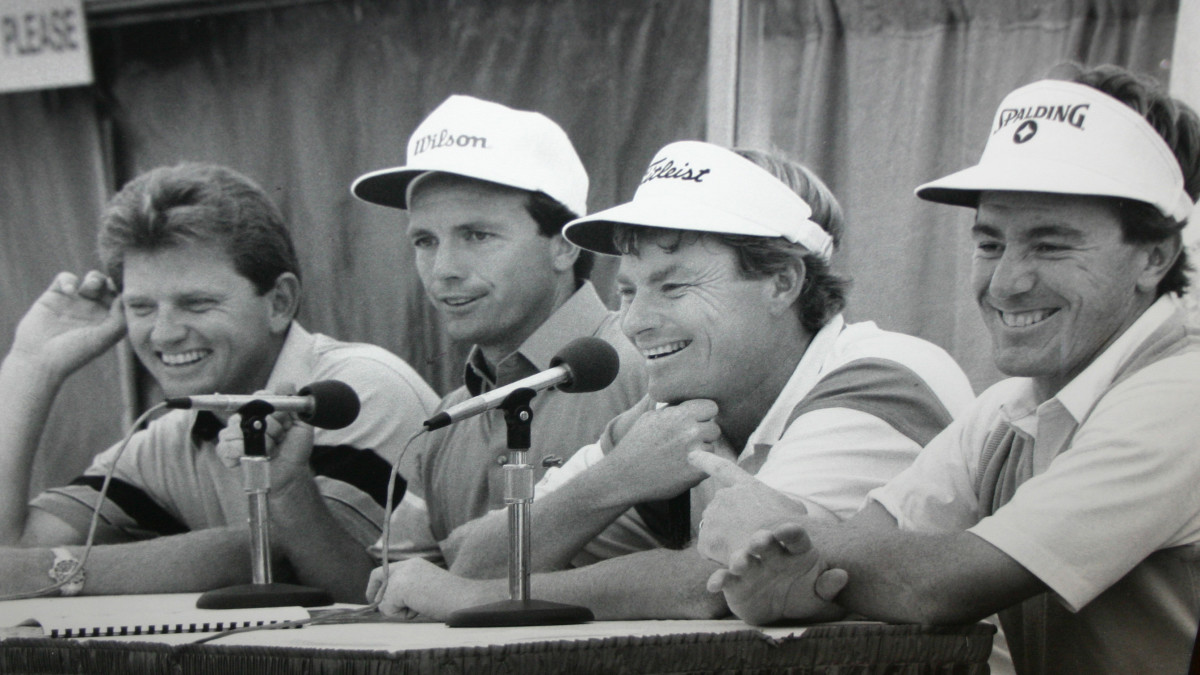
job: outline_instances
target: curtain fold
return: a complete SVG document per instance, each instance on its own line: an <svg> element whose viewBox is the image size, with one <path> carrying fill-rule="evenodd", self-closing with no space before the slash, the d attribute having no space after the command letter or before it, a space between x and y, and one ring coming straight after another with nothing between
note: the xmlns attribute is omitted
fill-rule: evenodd
<svg viewBox="0 0 1200 675"><path fill-rule="evenodd" d="M99 265L95 250L95 226L99 208L106 197L101 140L93 95L86 87L0 95L0 218L0 355L8 353L18 321L60 270L81 275ZM120 438L123 408L118 360L113 351L86 366L67 380L50 413L35 460L31 482L34 493L47 485L64 483L76 475L91 455Z"/></svg>
<svg viewBox="0 0 1200 675"><path fill-rule="evenodd" d="M829 184L845 208L849 227L834 266L854 279L847 312L851 320L874 320L883 327L922 336L946 348L961 364L979 391L999 379L971 293L969 225L974 211L921 202L912 195L917 185L973 164L978 159L997 103L1013 88L1043 77L1054 65L1069 60L1085 64L1114 63L1166 80L1178 6L1174 0L916 0L899 4L866 0L745 0L737 137L739 145L779 148L815 169Z"/></svg>
<svg viewBox="0 0 1200 675"><path fill-rule="evenodd" d="M109 187L151 167L189 159L225 163L254 177L277 198L294 229L306 283L301 319L309 328L345 339L375 342L401 355L442 393L458 385L466 346L450 342L420 290L400 212L353 200L347 186L362 172L403 163L406 137L426 113L452 93L466 93L545 113L568 129L592 177L589 206L594 211L630 198L651 155L669 141L703 137L704 127L709 7L693 0L341 0L152 23L104 25L90 31L98 83L90 88L0 95L0 346L7 348L18 319L59 269L84 271L97 265L93 244L97 217ZM809 164L828 181L846 208L850 227L836 266L856 279L847 314L930 339L950 350L980 389L998 379L969 287L971 210L922 203L911 195L915 185L968 165L977 159L995 104L1011 88L1035 79L1061 60L1119 63L1166 80L1179 7L1176 0L796 0L745 0L737 131L739 145L780 148ZM120 434L119 366L111 353L72 377L56 405L39 454L33 489L67 481ZM611 301L612 261L603 261L595 275L602 293Z"/></svg>
<svg viewBox="0 0 1200 675"><path fill-rule="evenodd" d="M97 35L98 50L112 57L102 76L112 93L118 137L117 152L128 174L191 158L228 164L259 180L281 203L299 245L305 290L300 319L311 329L346 339L378 343L402 356L442 393L460 384L466 345L453 344L442 332L433 309L424 299L404 231L404 213L353 200L348 187L356 176L371 170L404 164L407 137L424 116L451 93L464 93L547 114L567 130L591 175L590 208L601 209L631 195L642 170L658 147L678 138L699 138L703 131L708 12L706 2L624 0L597 4L589 0L549 1L418 0L411 2L343 2L114 29ZM605 260L595 276L607 299L614 263Z"/></svg>

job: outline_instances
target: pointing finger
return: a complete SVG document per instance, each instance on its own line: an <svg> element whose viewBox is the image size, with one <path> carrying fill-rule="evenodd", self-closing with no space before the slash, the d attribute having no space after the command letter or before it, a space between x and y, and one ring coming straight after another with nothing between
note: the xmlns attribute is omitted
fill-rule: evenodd
<svg viewBox="0 0 1200 675"><path fill-rule="evenodd" d="M713 477L725 487L756 481L755 477L740 467L734 462L711 453L694 450L688 453L688 460L689 464Z"/></svg>

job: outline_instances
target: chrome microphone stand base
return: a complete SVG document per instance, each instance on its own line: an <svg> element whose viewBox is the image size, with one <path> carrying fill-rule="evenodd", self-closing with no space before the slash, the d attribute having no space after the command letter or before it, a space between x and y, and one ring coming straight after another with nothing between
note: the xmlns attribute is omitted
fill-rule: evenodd
<svg viewBox="0 0 1200 675"><path fill-rule="evenodd" d="M268 498L270 489L269 460L265 450L265 417L274 410L269 404L256 400L246 404L238 411L242 416L241 428L243 433L244 455L240 460L244 479L244 488L249 500L249 512L248 517L252 571L252 583L211 590L202 594L195 605L201 609L237 609L263 607L294 606L308 607L330 605L335 600L326 590L285 583L272 582L269 529L270 523Z"/></svg>
<svg viewBox="0 0 1200 675"><path fill-rule="evenodd" d="M510 539L509 572L510 600L463 609L452 613L446 622L449 627L489 627L572 624L593 621L593 612L584 607L530 599L530 511L534 492L533 469L526 461L526 454L531 445L531 431L532 411L528 402L537 394L533 389L520 388L511 392L499 407L504 410L507 427L510 464L506 464L505 500L508 513Z"/></svg>

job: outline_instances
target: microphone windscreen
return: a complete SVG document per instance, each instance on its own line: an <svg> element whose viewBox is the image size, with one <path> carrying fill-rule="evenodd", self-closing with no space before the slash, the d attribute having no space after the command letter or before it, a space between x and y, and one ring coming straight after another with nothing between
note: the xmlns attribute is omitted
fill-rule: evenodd
<svg viewBox="0 0 1200 675"><path fill-rule="evenodd" d="M302 396L313 396L313 408L310 413L298 415L304 421L316 427L327 429L341 429L354 422L360 411L360 401L355 391L347 384L338 380L324 380L311 383L296 392Z"/></svg>
<svg viewBox="0 0 1200 675"><path fill-rule="evenodd" d="M603 339L592 337L582 337L571 342L556 354L550 362L551 368L563 364L572 372L571 380L558 386L559 390L570 393L582 393L602 390L614 381L619 371L619 359L615 348Z"/></svg>

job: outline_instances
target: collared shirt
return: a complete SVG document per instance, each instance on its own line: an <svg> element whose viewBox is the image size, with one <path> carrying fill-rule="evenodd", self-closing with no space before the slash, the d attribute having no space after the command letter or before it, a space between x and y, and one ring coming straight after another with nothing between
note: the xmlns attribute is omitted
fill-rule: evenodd
<svg viewBox="0 0 1200 675"><path fill-rule="evenodd" d="M47 490L33 500L30 507L48 511L85 533L98 490L111 465L117 464L97 535L97 541L120 541L246 523L248 507L240 467L226 467L214 451L222 424L210 413L192 410L171 410L134 435L118 460L119 443L97 456L88 470L68 486ZM315 429L311 466L328 508L348 532L365 546L379 537L390 465L405 440L417 431L436 406L436 394L412 368L390 352L373 345L347 343L307 331L294 321L269 376L267 389L287 382L298 387L314 381L337 378L354 388L362 403L358 418L349 426L339 430Z"/></svg>
<svg viewBox="0 0 1200 675"><path fill-rule="evenodd" d="M856 513L870 490L884 484L911 463L923 446L970 404L974 394L965 375L951 357L939 347L912 336L880 330L871 322L848 324L838 315L815 335L783 389L756 428L737 458L738 464L770 486L804 503L809 512L840 520ZM642 505L628 511L586 547L573 563L579 565L662 546L679 548L694 536L698 518L713 491L710 479L692 489L687 509L655 508ZM584 449L559 469L552 470L536 487L535 499L560 488L610 453L641 415L662 405L647 398L612 422L597 442ZM683 523L660 522L681 516Z"/></svg>
<svg viewBox="0 0 1200 675"><path fill-rule="evenodd" d="M549 367L553 356L575 338L593 336L606 340L616 348L621 366L616 380L606 388L592 393L566 393L556 390L540 391L532 400L531 447L526 456L539 478L545 470L544 460L568 460L579 448L595 439L611 419L631 406L645 393L646 381L642 356L620 331L617 314L607 309L589 282L584 284L511 354L497 363L492 377L477 347L472 350L465 373L466 384L444 398L438 410L443 410L487 390L510 383ZM391 520L389 559L421 557L444 563L440 543L457 527L504 505L504 466L509 452L503 411L491 410L430 433L413 445L415 470L406 476L409 488ZM379 556L381 541L371 551Z"/></svg>
<svg viewBox="0 0 1200 675"><path fill-rule="evenodd" d="M1016 664L1020 672L1129 672L1152 665L1163 672L1183 672L1200 618L1200 489L1200 414L1200 341L1175 296L1163 296L1055 397L1041 401L1030 379L1017 378L1000 382L983 394L966 416L932 441L911 469L872 495L907 530L948 532L967 530L991 543L1043 581L1053 591L1001 615Z"/></svg>

